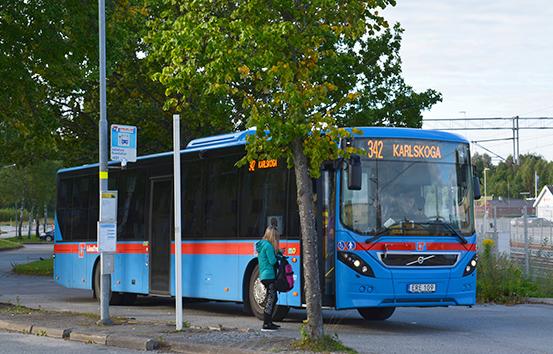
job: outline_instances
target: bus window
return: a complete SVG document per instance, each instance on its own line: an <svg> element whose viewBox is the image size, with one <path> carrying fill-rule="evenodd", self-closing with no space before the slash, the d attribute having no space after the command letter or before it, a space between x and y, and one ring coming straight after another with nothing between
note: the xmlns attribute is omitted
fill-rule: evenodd
<svg viewBox="0 0 553 354"><path fill-rule="evenodd" d="M145 240L144 210L145 206L145 180L144 176L139 174L134 171L129 171L119 176L118 195L118 237L122 240Z"/></svg>
<svg viewBox="0 0 553 354"><path fill-rule="evenodd" d="M201 238L203 235L202 224L203 226L203 209L201 206L203 203L204 190L202 182L203 167L204 163L198 159L194 161L186 161L184 164L182 178L183 208L183 237L188 239Z"/></svg>
<svg viewBox="0 0 553 354"><path fill-rule="evenodd" d="M251 171L246 168L243 169L242 181L240 223L240 236L246 238L258 238L262 237L265 229L271 221L274 219L281 234L285 233L287 229L286 221L284 216L286 208L286 169L279 167L275 168Z"/></svg>
<svg viewBox="0 0 553 354"><path fill-rule="evenodd" d="M207 178L205 198L205 231L204 236L210 238L233 237L237 236L237 204L238 170L234 165L239 158L236 156L230 156L209 161L207 168Z"/></svg>

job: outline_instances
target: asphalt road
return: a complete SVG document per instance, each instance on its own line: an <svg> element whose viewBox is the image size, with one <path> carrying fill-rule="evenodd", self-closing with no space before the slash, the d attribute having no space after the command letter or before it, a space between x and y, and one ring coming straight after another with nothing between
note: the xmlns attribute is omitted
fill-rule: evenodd
<svg viewBox="0 0 553 354"><path fill-rule="evenodd" d="M324 311L325 331L329 334L336 333L345 344L363 353L553 353L553 305L519 305L515 306L479 305L472 308L462 307L438 308L401 308L386 322L369 322L362 320L356 311ZM10 262L48 255L50 245L25 247L21 250L0 253L0 301L18 301L25 306L63 311L98 312L98 306L91 296L91 291L67 289L55 285L50 278L18 276L9 273ZM239 304L208 302L189 302L184 305L184 319L195 325L204 326L222 325L226 327L250 328L259 329L262 324L257 319L243 314ZM166 298L142 297L135 307L120 306L111 308L111 315L130 317L140 320L167 321L174 320L173 300ZM279 335L298 337L300 323L305 317L305 311L294 309L283 323Z"/></svg>

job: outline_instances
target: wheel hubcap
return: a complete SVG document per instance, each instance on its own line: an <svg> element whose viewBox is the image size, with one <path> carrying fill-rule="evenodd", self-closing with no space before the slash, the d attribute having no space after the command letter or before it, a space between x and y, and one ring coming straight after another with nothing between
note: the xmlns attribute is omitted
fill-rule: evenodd
<svg viewBox="0 0 553 354"><path fill-rule="evenodd" d="M256 279L254 283L253 290L254 298L256 302L259 306L263 307L266 295L266 289L262 282L258 279Z"/></svg>

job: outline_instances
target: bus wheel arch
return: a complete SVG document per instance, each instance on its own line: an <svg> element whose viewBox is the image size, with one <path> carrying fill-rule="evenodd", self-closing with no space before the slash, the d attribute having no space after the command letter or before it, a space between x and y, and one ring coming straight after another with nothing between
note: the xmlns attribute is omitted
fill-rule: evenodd
<svg viewBox="0 0 553 354"><path fill-rule="evenodd" d="M110 288L109 301L109 305L132 305L136 301L137 295L136 293L125 293L113 292ZM100 256L98 256L93 267L92 280L93 297L100 303L99 289L100 291Z"/></svg>
<svg viewBox="0 0 553 354"><path fill-rule="evenodd" d="M250 315L253 315L253 312L251 306L249 293L250 281L254 268L259 264L257 258L255 258L249 262L246 268L243 279L242 291L243 305L243 312Z"/></svg>
<svg viewBox="0 0 553 354"><path fill-rule="evenodd" d="M260 281L258 279L259 274L259 270L257 260L255 260L249 274L250 275L244 278L247 279L247 292L244 296L245 301L248 301L248 305L249 309L253 315L259 319L263 320L264 305L256 301L256 296L254 288L255 287L260 285ZM280 321L284 319L290 310L289 306L276 305L272 317L274 321Z"/></svg>

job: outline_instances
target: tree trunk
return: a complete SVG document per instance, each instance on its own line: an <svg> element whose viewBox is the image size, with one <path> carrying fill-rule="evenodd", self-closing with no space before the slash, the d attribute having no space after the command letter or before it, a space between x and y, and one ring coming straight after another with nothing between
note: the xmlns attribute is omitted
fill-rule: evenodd
<svg viewBox="0 0 553 354"><path fill-rule="evenodd" d="M35 233L36 237L39 237L40 233L40 219L38 216L39 212L39 208L37 207L35 210L34 216L35 226Z"/></svg>
<svg viewBox="0 0 553 354"><path fill-rule="evenodd" d="M31 237L32 222L33 220L34 208L33 206L28 214L28 229L27 236L29 240Z"/></svg>
<svg viewBox="0 0 553 354"><path fill-rule="evenodd" d="M311 339L320 339L323 335L322 306L319 276L319 264L318 259L314 204L313 198L312 183L308 173L308 165L302 141L298 139L293 142L293 156L297 190L297 199L299 211L302 240L304 285L307 310L307 333Z"/></svg>
<svg viewBox="0 0 553 354"><path fill-rule="evenodd" d="M22 230L24 211L24 201L21 201L21 203L19 211L19 215L18 232L18 237L21 238L22 238Z"/></svg>
<svg viewBox="0 0 553 354"><path fill-rule="evenodd" d="M47 230L48 214L48 208L46 202L44 205L44 218L43 227L43 231L45 234Z"/></svg>

